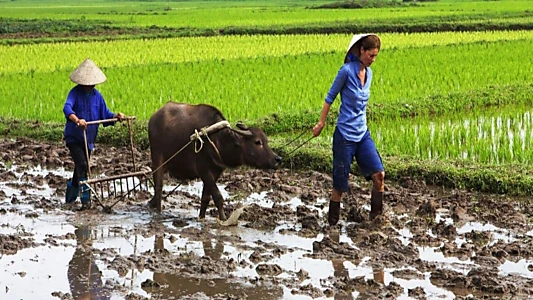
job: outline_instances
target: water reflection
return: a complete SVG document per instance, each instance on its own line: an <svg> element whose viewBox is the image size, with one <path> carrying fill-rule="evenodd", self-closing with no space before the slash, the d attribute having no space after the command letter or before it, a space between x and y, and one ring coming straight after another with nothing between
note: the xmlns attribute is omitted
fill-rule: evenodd
<svg viewBox="0 0 533 300"><path fill-rule="evenodd" d="M205 255L209 257L213 260L219 260L221 257L224 250L224 246L223 242L214 240L210 240L210 241L206 240L202 240L202 243Z"/></svg>
<svg viewBox="0 0 533 300"><path fill-rule="evenodd" d="M380 269L374 269L373 272L373 277L374 281L379 282L377 283L385 284L385 279L384 281L385 275L385 273L383 268L378 268Z"/></svg>
<svg viewBox="0 0 533 300"><path fill-rule="evenodd" d="M90 299L93 300L103 300L110 299L110 292L103 287L102 274L96 264L92 246L93 240L91 234L91 228L86 225L80 225L75 230L76 239L77 243L75 251L72 258L69 263L67 274L71 292L73 299L78 300Z"/></svg>
<svg viewBox="0 0 533 300"><path fill-rule="evenodd" d="M160 288L142 288L151 295L151 299L178 299L198 293L202 293L209 297L217 295L224 295L242 297L249 299L281 299L283 295L283 289L272 285L256 283L249 283L236 279L235 280L223 278L203 278L201 273L196 278L189 275L181 276L177 274L159 273L155 272L152 279L162 287ZM216 264L223 256L224 248L223 242L213 239L206 239L201 241L205 255L212 259L212 263ZM164 237L160 235L155 237L154 246L155 253L156 252L164 249Z"/></svg>
<svg viewBox="0 0 533 300"><path fill-rule="evenodd" d="M333 266L334 272L334 277L338 279L343 278L350 278L349 268L343 264L347 261L343 258L336 259L334 254L331 258L331 262ZM373 279L376 283L385 284L385 272L383 268L376 269L372 269ZM334 300L349 300L358 299L357 292L353 294L335 293ZM338 244L340 241L341 236L340 232L336 230L332 230L332 231L328 233L329 238L334 242ZM356 265L360 265L361 261L349 261L349 263Z"/></svg>
<svg viewBox="0 0 533 300"><path fill-rule="evenodd" d="M338 280L342 280L350 278L350 274L348 269L345 265L346 260L343 258L337 258L336 259L337 255L332 255L330 259L333 267L333 276ZM353 300L358 297L351 294L340 292L336 292L333 297L334 300ZM333 243L340 244L341 233L337 230L332 230L326 235ZM359 262L354 261L350 261L350 263L355 264L359 264ZM358 295L358 291L354 294Z"/></svg>
<svg viewBox="0 0 533 300"><path fill-rule="evenodd" d="M349 274L348 270L344 265L344 261L346 261L342 258L338 259L334 259L335 255L331 256L331 260L334 270L334 277L337 278L344 277L349 278ZM340 241L340 235L339 231L335 230L334 230L330 232L329 231L328 237L334 242L338 244ZM341 299L339 298L334 298L337 299Z"/></svg>

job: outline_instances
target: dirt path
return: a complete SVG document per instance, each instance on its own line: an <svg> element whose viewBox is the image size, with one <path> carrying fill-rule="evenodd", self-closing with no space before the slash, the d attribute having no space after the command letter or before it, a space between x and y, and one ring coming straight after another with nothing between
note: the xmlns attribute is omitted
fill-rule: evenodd
<svg viewBox="0 0 533 300"><path fill-rule="evenodd" d="M136 198L121 202L108 214L98 209L76 212L78 205L63 205L65 181L73 168L66 149L62 144L18 140L1 140L0 246L0 299L33 299L36 294L42 299L74 299L88 293L110 299L289 299L331 298L335 299L376 298L399 299L438 299L510 298L527 299L533 296L533 207L522 200L457 190L444 190L405 178L400 182L386 184L385 215L368 222L370 184L355 177L352 181L352 193L344 200L340 225L332 228L326 225L327 197L331 184L330 175L313 172L295 172L285 169L270 172L243 169L227 171L219 183L225 197L228 214L238 207L245 206L237 227L221 227L216 221L216 209L211 205L205 221L198 221L200 183L186 183L165 201L163 214L150 213L145 206L149 193L139 192ZM127 148L100 147L93 153L92 174L123 174L133 171ZM148 166L148 154L135 151L137 166ZM175 183L167 181L169 192Z"/></svg>

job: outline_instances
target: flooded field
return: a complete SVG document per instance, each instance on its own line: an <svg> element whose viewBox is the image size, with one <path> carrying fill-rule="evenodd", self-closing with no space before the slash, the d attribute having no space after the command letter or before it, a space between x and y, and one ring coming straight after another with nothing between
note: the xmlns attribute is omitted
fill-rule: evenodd
<svg viewBox="0 0 533 300"><path fill-rule="evenodd" d="M199 182L184 183L163 202L163 213L153 213L146 208L150 191L137 193L137 197L120 202L107 214L98 206L86 211L78 211L79 204L63 205L65 183L73 167L63 144L41 144L28 140L1 140L2 157L0 165L0 299L380 299L502 299L529 299L533 297L533 209L530 200L452 190L441 190L407 178L386 186L385 215L369 221L369 183L353 178L352 193L344 200L340 225L332 228L326 224L327 198L331 183L330 175L313 172L298 173L285 169L270 172L240 169L226 172L219 184L225 198L228 215L238 207L245 207L237 226L226 227L219 224L215 207L211 203L206 220L198 220L201 186ZM94 174L121 174L129 171L129 149L101 148L96 150L91 161ZM135 151L137 165L148 165L148 153ZM177 183L167 181L166 191L171 192Z"/></svg>
<svg viewBox="0 0 533 300"><path fill-rule="evenodd" d="M490 110L475 111L451 118L447 116L436 118L429 116L408 121L399 119L393 125L386 121L392 128L398 128L399 133L381 129L377 125L376 136L376 142L380 144L391 145L402 150L398 153L406 153L428 159L454 159L483 163L501 164L510 163L517 163L530 166L533 148L529 147L533 142L533 112L530 107L522 106L513 106L509 108L497 108Z"/></svg>

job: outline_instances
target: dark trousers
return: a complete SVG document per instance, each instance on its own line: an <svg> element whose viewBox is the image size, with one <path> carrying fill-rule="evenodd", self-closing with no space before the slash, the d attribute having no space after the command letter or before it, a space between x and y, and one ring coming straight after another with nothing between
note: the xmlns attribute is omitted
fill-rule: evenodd
<svg viewBox="0 0 533 300"><path fill-rule="evenodd" d="M86 156L85 147L82 143L70 143L66 145L70 151L70 153L75 165L72 178L72 187L79 187L79 179L87 179L88 165L88 157ZM90 149L88 152L90 158Z"/></svg>

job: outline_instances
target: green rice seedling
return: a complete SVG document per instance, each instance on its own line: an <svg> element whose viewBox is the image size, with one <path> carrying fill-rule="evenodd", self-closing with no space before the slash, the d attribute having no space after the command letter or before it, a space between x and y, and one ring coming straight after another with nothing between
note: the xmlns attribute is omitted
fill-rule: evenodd
<svg viewBox="0 0 533 300"><path fill-rule="evenodd" d="M110 68L165 63L169 64L190 62L217 61L292 56L302 56L302 60L312 54L332 54L341 56L351 35L345 34L318 35L274 35L201 37L142 40L125 40L105 42L87 42L0 46L0 58L8 63L0 65L0 73L45 72L68 70L76 67L79 61L91 56L104 68ZM396 34L379 34L383 41L381 57L386 53L397 53L399 57L409 48L425 48L431 46L458 45L487 42L506 43L512 41L533 40L533 31L491 31L489 32L452 32L430 33ZM453 54L449 48L439 48L449 56ZM427 56L423 53L418 53L421 59L431 60L431 56ZM399 58L398 64L403 63L403 59ZM380 80L388 81L386 77Z"/></svg>
<svg viewBox="0 0 533 300"><path fill-rule="evenodd" d="M99 87L112 107L130 108L130 113L145 119L165 102L170 100L194 103L209 103L219 106L229 118L254 120L274 114L299 113L319 110L326 92L340 66L339 62L342 52L332 52L317 45L314 50L305 52L298 47L285 46L304 40L311 44L317 38L294 36L294 42L290 42L290 37L266 39L264 52L257 56L247 50L251 44L257 43L256 38L240 37L242 45L233 37L224 41L233 52L226 50L227 59L215 57L219 47L213 42L202 60L185 59L185 51L175 55L176 62L165 61L164 56L175 51L174 42L168 42L165 47L157 48L153 45L143 48L152 55L134 53L134 48L142 49L142 45L131 41L109 49L109 56L93 57L108 76L109 81ZM382 51L373 69L375 75L372 89L371 116L385 116L389 118L404 118L402 107L415 107L414 115L443 114L492 105L527 102L530 89L528 83L533 82L533 73L527 71L533 68L531 60L514 60L515 56L527 57L533 45L531 40L505 41L457 44L452 46L430 46L413 49L409 46ZM77 64L85 58L89 47L81 42L57 46L39 47L28 46L0 47L2 54L6 52L14 64L0 64L3 83L0 87L0 101L5 101L0 108L0 115L25 119L60 120L61 116L58 112L70 87L68 76L74 67L58 66L60 58L66 57L69 64ZM27 59L31 53L38 53L41 63ZM513 48L514 56L497 55ZM514 72L496 72L502 68L514 69ZM471 91L477 94L469 99ZM498 56L498 60L486 59Z"/></svg>
<svg viewBox="0 0 533 300"><path fill-rule="evenodd" d="M152 1L148 2L100 1L70 1L10 1L0 2L0 17L31 19L45 18L61 20L79 19L81 14L84 19L110 22L123 26L164 26L178 28L202 28L215 29L237 27L248 27L252 29L259 27L284 27L294 25L310 26L316 24L349 24L355 22L362 24L388 23L409 24L424 22L440 23L464 21L476 22L505 17L528 16L527 11L533 9L533 4L528 0L498 1L464 1L442 0L409 7L373 9L362 9L360 14L356 14L350 9L307 9L307 7L317 5L316 1L282 1L278 0L258 1Z"/></svg>
<svg viewBox="0 0 533 300"><path fill-rule="evenodd" d="M529 107L521 107L509 107L468 114L451 119L445 118L434 119L426 118L398 121L385 120L372 126L376 143L384 154L396 156L406 155L423 159L465 160L485 164L499 164L518 163L529 166L533 154L532 113Z"/></svg>

